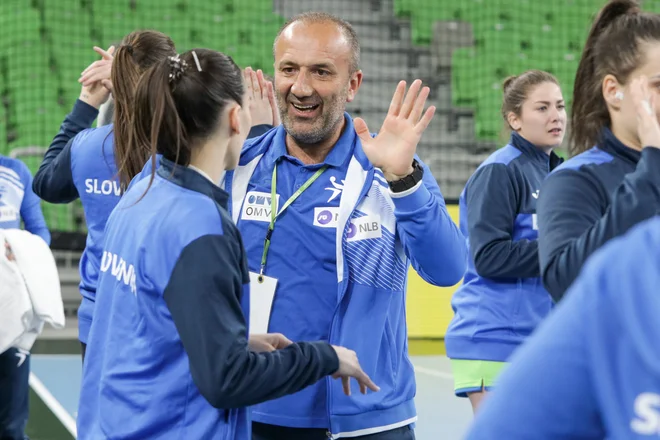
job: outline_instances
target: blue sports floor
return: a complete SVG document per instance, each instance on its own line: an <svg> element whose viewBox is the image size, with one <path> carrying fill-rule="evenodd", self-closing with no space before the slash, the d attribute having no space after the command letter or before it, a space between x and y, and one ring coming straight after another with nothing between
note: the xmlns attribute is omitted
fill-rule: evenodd
<svg viewBox="0 0 660 440"><path fill-rule="evenodd" d="M28 433L32 440L55 440L75 438L75 421L82 367L79 355L60 355L32 354L30 384L33 392L31 396L31 416ZM452 379L449 361L445 356L429 355L427 356L411 356L416 369L417 385L416 403L418 411L416 434L417 440L456 440L461 439L472 419L472 411L468 400L454 397Z"/></svg>

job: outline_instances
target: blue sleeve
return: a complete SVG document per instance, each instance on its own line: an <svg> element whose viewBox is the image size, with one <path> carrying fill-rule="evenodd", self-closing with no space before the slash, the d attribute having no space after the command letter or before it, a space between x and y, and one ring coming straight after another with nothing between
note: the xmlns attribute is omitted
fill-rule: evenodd
<svg viewBox="0 0 660 440"><path fill-rule="evenodd" d="M252 126L247 138L249 139L258 137L266 133L271 130L274 126L267 124L259 124L261 125Z"/></svg>
<svg viewBox="0 0 660 440"><path fill-rule="evenodd" d="M648 147L644 149L636 170L626 176L612 197L611 205L607 206L609 194L605 194L599 183L587 173L574 170L560 170L548 177L541 188L537 209L539 228L539 257L544 285L555 301L559 301L578 274L587 258L609 240L624 233L638 223L655 215L660 211L660 149Z"/></svg>
<svg viewBox="0 0 660 440"><path fill-rule="evenodd" d="M496 163L483 166L477 170L469 182L466 191L467 217L470 253L473 259L477 273L484 278L530 278L541 276L538 260L538 241L524 239L513 241L513 229L520 203L519 189L508 167L503 164Z"/></svg>
<svg viewBox="0 0 660 440"><path fill-rule="evenodd" d="M412 266L423 279L431 284L438 286L452 286L459 282L463 276L467 266L467 246L465 238L450 216L439 187L429 168L417 157L416 159L424 169L423 181L414 188L399 194L392 193L398 232L406 254L411 261Z"/></svg>
<svg viewBox="0 0 660 440"><path fill-rule="evenodd" d="M41 207L39 198L34 193L32 189L32 177L28 168L23 163L22 178L22 182L25 188L22 203L20 209L20 215L24 223L26 231L39 236L49 245L51 241L51 235L48 229Z"/></svg>
<svg viewBox="0 0 660 440"><path fill-rule="evenodd" d="M90 128L98 114L98 110L83 101L77 100L74 105L72 112L66 116L57 135L53 139L34 178L32 190L42 199L50 203L70 203L79 197L77 189L74 183L71 168L71 147L76 135L85 129Z"/></svg>
<svg viewBox="0 0 660 440"><path fill-rule="evenodd" d="M597 391L594 387L593 374L598 365L594 365L588 353L591 344L608 344L612 341L589 340L588 321L585 317L606 318L600 315L601 310L597 305L598 293L589 276L585 276L572 289L568 296L537 329L533 335L516 351L496 382L495 388L487 397L478 411L466 440L545 440L569 438L602 440L606 438L598 413Z"/></svg>
<svg viewBox="0 0 660 440"><path fill-rule="evenodd" d="M241 274L241 254L239 241L224 235L207 235L196 240L184 248L171 275L164 297L189 359L192 377L201 393L214 407L223 409L249 406L296 392L335 372L339 368L338 359L333 348L325 342L297 343L284 349L269 353L256 353L249 350L247 329L240 301L242 287L250 282Z"/></svg>

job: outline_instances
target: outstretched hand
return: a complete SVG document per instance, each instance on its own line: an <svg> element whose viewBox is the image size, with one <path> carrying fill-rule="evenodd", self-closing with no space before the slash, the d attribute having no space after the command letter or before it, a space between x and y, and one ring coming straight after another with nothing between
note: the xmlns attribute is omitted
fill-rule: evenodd
<svg viewBox="0 0 660 440"><path fill-rule="evenodd" d="M111 77L111 70L115 49L112 45L107 51L95 46L94 51L101 55L102 59L94 62L87 67L82 73L78 81L82 84L82 88L80 96L81 100L98 109L101 105L107 101L112 90Z"/></svg>
<svg viewBox="0 0 660 440"><path fill-rule="evenodd" d="M422 80L414 80L406 94L406 82L402 81L398 84L390 105L388 113L377 136L372 138L366 123L363 119L357 117L354 121L355 130L361 141L364 152L374 166L381 169L388 181L394 181L413 173L413 161L417 146L423 133L428 126L434 115L436 109L433 105L424 112L424 108L430 89L422 86Z"/></svg>
<svg viewBox="0 0 660 440"><path fill-rule="evenodd" d="M247 90L249 102L249 107L252 119L252 126L264 124L275 126L280 125L280 119L276 101L272 82L266 80L261 70L254 71L251 67L247 67L244 71L244 79Z"/></svg>

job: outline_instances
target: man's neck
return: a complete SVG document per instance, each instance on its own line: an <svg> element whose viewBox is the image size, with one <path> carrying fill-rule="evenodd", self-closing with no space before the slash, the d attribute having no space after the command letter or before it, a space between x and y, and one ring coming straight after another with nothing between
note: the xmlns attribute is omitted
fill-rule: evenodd
<svg viewBox="0 0 660 440"><path fill-rule="evenodd" d="M331 137L319 143L313 144L299 144L289 135L286 136L286 145L288 154L296 158L306 165L310 165L323 163L341 136L345 126L345 121L342 120L342 123Z"/></svg>

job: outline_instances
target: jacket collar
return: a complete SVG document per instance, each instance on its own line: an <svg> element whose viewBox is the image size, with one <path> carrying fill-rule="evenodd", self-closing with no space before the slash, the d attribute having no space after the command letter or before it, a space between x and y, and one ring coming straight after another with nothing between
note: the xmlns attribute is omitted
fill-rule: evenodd
<svg viewBox="0 0 660 440"><path fill-rule="evenodd" d="M611 131L608 127L604 127L601 133L601 140L599 143L598 148L626 161L637 164L641 157L641 151L633 149L623 144Z"/></svg>
<svg viewBox="0 0 660 440"><path fill-rule="evenodd" d="M517 132L513 131L511 135L510 144L527 156L533 161L550 170L554 169L564 161L560 158L553 150L548 156L543 150L527 140Z"/></svg>
<svg viewBox="0 0 660 440"><path fill-rule="evenodd" d="M217 202L225 211L228 207L229 194L209 179L195 170L181 165L178 165L162 156L161 165L158 169L158 173L160 177L186 189L200 193L210 197Z"/></svg>

